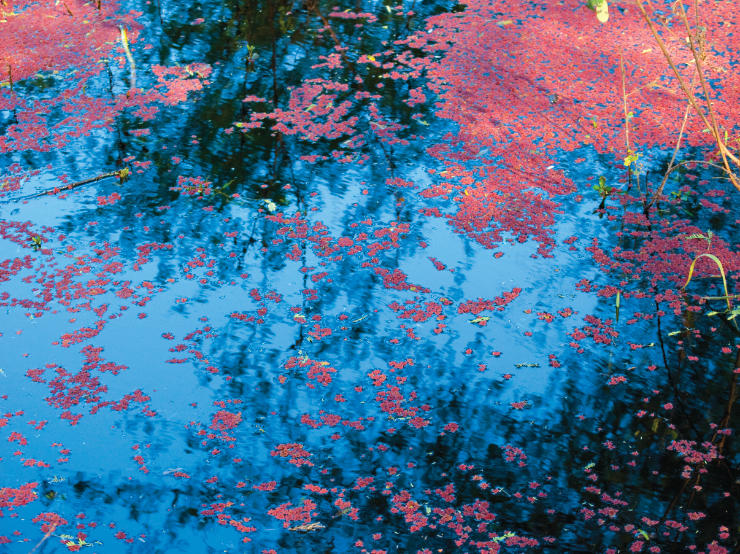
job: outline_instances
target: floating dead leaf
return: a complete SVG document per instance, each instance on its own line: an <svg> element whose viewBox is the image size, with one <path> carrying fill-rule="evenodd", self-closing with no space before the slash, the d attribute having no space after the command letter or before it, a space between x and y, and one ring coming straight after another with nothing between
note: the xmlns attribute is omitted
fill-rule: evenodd
<svg viewBox="0 0 740 554"><path fill-rule="evenodd" d="M312 522L308 523L289 528L290 531L305 532L309 532L319 530L325 528L326 526L319 522Z"/></svg>
<svg viewBox="0 0 740 554"><path fill-rule="evenodd" d="M603 24L607 22L609 18L608 5L607 1L603 0L601 3L596 6L596 15L599 22Z"/></svg>

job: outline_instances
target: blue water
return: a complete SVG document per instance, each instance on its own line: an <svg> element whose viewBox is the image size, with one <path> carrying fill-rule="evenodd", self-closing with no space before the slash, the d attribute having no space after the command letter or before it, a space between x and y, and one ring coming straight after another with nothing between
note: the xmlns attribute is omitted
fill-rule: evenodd
<svg viewBox="0 0 740 554"><path fill-rule="evenodd" d="M26 258L28 266L0 281L0 369L0 477L4 492L33 481L36 500L16 508L0 507L0 551L61 553L82 534L82 552L391 552L478 552L501 545L563 552L625 551L644 532L661 551L714 541L718 527L736 522L736 454L728 441L722 463L711 462L701 490L676 497L684 463L667 449L673 440L708 440L707 422L720 421L727 399L732 357L715 352L736 339L730 326L690 346L704 365L690 370L676 361L681 349L669 332L683 328L678 317L624 324L633 311L654 312L651 301L623 300L619 338L607 346L585 339L579 354L569 335L588 315L616 319L615 300L584 291L576 283L612 284L586 249L592 236L614 246L618 225L593 213L600 200L587 178L608 172L608 162L589 151L563 154L558 164L586 192L563 198L563 213L555 220L553 258L538 256L536 242L503 241L501 258L442 219L421 214L426 207L450 214L452 203L418 195L439 180L427 170L444 168L424 150L455 129L451 122L435 119L432 101L412 110L392 93L384 93L382 108L407 124L415 110L431 125L411 127L416 137L407 147L368 141L366 163L307 163L299 155L330 155L340 141L311 141L259 131L223 133L242 117L244 95L277 96L284 106L288 89L317 72L309 68L334 45L315 35L317 21L284 2L175 5L129 2L126 7L141 10L142 36L134 47L141 83L147 83L149 66L206 62L215 68L208 87L144 123L129 114L58 151L3 153L0 175L14 162L41 171L19 190L2 196L0 222L31 222L28 233L0 239L0 268ZM352 55L377 51L379 43L406 33L406 18L389 15L384 3L365 2L363 7L381 19L360 31L348 24L336 24ZM73 182L125 167L134 171L124 184L112 177L57 195L16 199L56 187L63 172ZM74 375L61 389L74 399L88 376L98 380L75 404L53 401L59 367ZM202 197L175 190L178 176L200 177L223 191ZM490 300L520 288L512 302L474 314L457 311L466 301ZM416 4L410 30L434 12L453 8L447 1ZM274 510L289 502L291 509L313 501L310 518L282 521ZM51 511L68 521L46 534L34 517ZM112 68L113 91L125 91L127 72ZM281 457L279 444L298 444L309 454ZM355 255L336 242L342 236L366 247ZM11 299L40 300L44 286L53 298L34 308ZM395 188L384 183L393 176L414 182L415 188ZM385 280L375 269L404 272L405 281ZM236 418L233 428L219 429L219 411ZM246 72L246 43L255 45L258 56ZM99 325L100 331L79 341L72 334ZM140 174L126 157L153 164ZM686 520L686 512L707 512L699 524ZM668 521L689 522L692 531L676 531ZM103 95L108 85L101 76L91 90ZM98 197L122 196L113 205L98 205ZM325 383L308 375L311 368L330 377ZM146 126L152 134L136 138L129 132ZM620 374L629 380L618 387L606 384ZM591 519L583 511L615 508ZM43 237L41 249L31 248L31 236ZM386 234L404 225L394 244ZM454 486L454 499L435 491ZM102 348L98 363L87 348ZM23 95L42 94L27 83ZM125 367L113 373L105 362Z"/></svg>

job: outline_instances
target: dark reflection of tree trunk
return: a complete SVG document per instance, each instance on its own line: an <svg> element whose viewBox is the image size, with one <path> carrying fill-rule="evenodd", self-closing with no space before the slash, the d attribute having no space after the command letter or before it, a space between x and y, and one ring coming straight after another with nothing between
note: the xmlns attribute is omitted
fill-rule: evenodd
<svg viewBox="0 0 740 554"><path fill-rule="evenodd" d="M271 29L271 50L272 54L271 63L272 77L273 99L274 108L278 106L278 88L277 65L277 33L278 31L275 27L275 7L273 3L270 3L270 13L269 17Z"/></svg>

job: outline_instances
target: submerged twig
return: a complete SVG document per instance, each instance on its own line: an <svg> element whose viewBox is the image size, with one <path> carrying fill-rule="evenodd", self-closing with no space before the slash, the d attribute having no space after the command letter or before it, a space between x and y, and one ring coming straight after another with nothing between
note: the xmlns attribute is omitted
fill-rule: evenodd
<svg viewBox="0 0 740 554"><path fill-rule="evenodd" d="M130 172L128 168L124 168L119 170L98 175L94 177L72 183L64 186L26 195L19 197L0 200L0 204L23 201L48 195L52 195L72 190L84 185L93 183L109 177L118 177L122 182L129 176Z"/></svg>
<svg viewBox="0 0 740 554"><path fill-rule="evenodd" d="M29 554L32 554L37 551L40 546L47 540L51 537L56 529L56 525L52 525L51 527L45 534L42 538L34 547L30 552L29 550Z"/></svg>

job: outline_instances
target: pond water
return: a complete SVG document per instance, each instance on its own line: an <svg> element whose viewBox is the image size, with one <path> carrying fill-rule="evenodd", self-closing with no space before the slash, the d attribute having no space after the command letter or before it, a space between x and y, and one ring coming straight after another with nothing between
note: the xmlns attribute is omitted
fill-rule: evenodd
<svg viewBox="0 0 740 554"><path fill-rule="evenodd" d="M611 194L599 210L598 176L618 183L625 169L587 146L550 153L550 166L526 166L527 191L487 188L486 180L507 179L515 161L488 153L486 144L465 142L461 123L476 105L452 106L440 68L460 62L449 43L434 38L435 17L463 16L464 7L448 1L403 2L169 2L157 0L103 6L71 1L64 17L110 18L101 28L98 49L3 87L0 237L0 550L10 552L488 552L528 549L563 552L694 551L728 552L737 547L737 454L732 439L739 334L716 300L700 311L679 291L681 276L662 287L663 259L639 250L648 239L628 216L630 203ZM698 200L697 181L686 179L663 208L663 239L686 228L712 229L717 241L737 241L738 220L732 216L731 186L720 183L713 210ZM737 293L737 257L729 246L728 291L707 275L691 286L706 296ZM125 28L137 74L121 45ZM655 152L655 172L670 159Z"/></svg>

